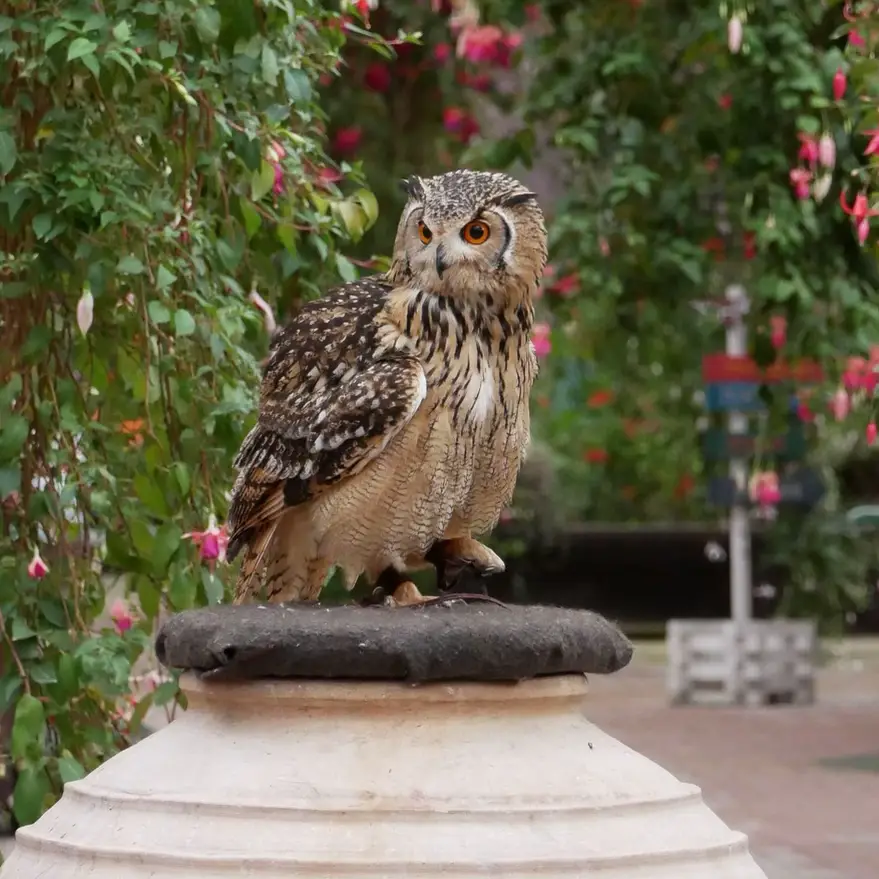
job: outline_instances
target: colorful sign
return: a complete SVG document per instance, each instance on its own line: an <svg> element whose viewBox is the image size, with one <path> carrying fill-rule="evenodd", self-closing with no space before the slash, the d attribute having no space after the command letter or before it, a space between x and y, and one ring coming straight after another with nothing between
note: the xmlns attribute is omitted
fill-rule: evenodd
<svg viewBox="0 0 879 879"><path fill-rule="evenodd" d="M765 404L759 395L760 383L738 381L740 382L713 383L706 386L705 393L706 408L710 411L760 412L766 409Z"/></svg>
<svg viewBox="0 0 879 879"><path fill-rule="evenodd" d="M703 356L702 367L703 381L707 383L746 383L769 384L790 381L803 384L821 383L824 379L824 370L817 361L803 360L789 364L777 362L764 369L760 368L754 360L748 357L723 354L713 354Z"/></svg>
<svg viewBox="0 0 879 879"><path fill-rule="evenodd" d="M800 423L791 427L787 434L768 438L760 438L755 434L731 434L719 428L712 428L702 433L702 447L705 458L711 461L753 457L758 452L789 460L799 460L805 457L806 449L805 433Z"/></svg>
<svg viewBox="0 0 879 879"><path fill-rule="evenodd" d="M825 487L820 476L815 470L808 468L801 468L790 473L780 476L779 485L781 496L780 503L804 506L813 506L819 502L824 495ZM708 502L716 506L729 507L739 504L747 505L751 503L746 489L738 489L733 480L727 477L714 477L709 481L707 496Z"/></svg>

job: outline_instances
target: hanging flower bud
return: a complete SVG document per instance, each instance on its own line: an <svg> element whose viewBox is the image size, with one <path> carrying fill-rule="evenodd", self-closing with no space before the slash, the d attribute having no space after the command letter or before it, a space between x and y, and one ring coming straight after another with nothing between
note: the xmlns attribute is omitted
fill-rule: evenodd
<svg viewBox="0 0 879 879"><path fill-rule="evenodd" d="M850 411L851 407L851 402L849 394L845 388L839 387L831 399L830 408L832 415L837 422L842 421L846 418Z"/></svg>
<svg viewBox="0 0 879 879"><path fill-rule="evenodd" d="M83 335L86 335L92 324L93 320L93 294L86 288L80 298L77 304L76 313L77 325Z"/></svg>
<svg viewBox="0 0 879 879"><path fill-rule="evenodd" d="M829 132L824 132L821 136L818 142L818 157L821 164L825 167L831 169L834 167L836 159L836 145L833 137Z"/></svg>
<svg viewBox="0 0 879 879"><path fill-rule="evenodd" d="M33 556L27 568L27 572L30 578L35 579L41 579L49 573L49 567L41 557L38 548L35 546Z"/></svg>
<svg viewBox="0 0 879 879"><path fill-rule="evenodd" d="M762 507L771 507L776 505L782 500L778 475L773 471L755 472L749 483L749 496L752 501Z"/></svg>
<svg viewBox="0 0 879 879"><path fill-rule="evenodd" d="M787 319L783 316L770 316L770 337L771 343L774 349L778 350L784 346L786 342L787 324Z"/></svg>
<svg viewBox="0 0 879 879"><path fill-rule="evenodd" d="M842 68L838 68L832 80L832 88L834 100L839 101L844 97L847 87L847 78L845 73Z"/></svg>
<svg viewBox="0 0 879 879"><path fill-rule="evenodd" d="M877 427L876 422L872 421L867 425L866 432L866 436L867 444L871 446L873 445L876 439L877 435Z"/></svg>
<svg viewBox="0 0 879 879"><path fill-rule="evenodd" d="M826 173L816 177L812 185L812 195L816 202L821 203L828 194L832 184L832 174Z"/></svg>
<svg viewBox="0 0 879 879"><path fill-rule="evenodd" d="M737 54L741 48L743 36L743 27L741 19L736 15L728 21L728 45L729 51L733 54Z"/></svg>

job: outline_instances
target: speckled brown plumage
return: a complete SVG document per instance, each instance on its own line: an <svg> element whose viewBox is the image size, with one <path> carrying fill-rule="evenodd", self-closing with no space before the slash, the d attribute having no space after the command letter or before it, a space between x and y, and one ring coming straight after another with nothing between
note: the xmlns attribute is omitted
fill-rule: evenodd
<svg viewBox="0 0 879 879"><path fill-rule="evenodd" d="M491 530L511 496L529 438L528 396L538 367L529 338L533 318L532 297L546 261L546 241L542 215L533 195L507 175L461 171L408 182L409 200L401 216L390 272L339 287L304 307L292 322L276 334L264 369L258 423L244 441L235 463L239 471L230 508L230 559L246 546L235 600L263 596L271 600L316 599L331 567L341 567L349 589L363 572L374 582L383 571L420 565L438 540L495 571L503 562L471 538ZM475 245L464 239L473 221L483 225L484 239Z"/></svg>

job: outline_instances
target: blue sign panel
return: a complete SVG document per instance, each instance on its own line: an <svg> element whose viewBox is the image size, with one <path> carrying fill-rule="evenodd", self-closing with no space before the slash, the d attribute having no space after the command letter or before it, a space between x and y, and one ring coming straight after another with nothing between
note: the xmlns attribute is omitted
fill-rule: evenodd
<svg viewBox="0 0 879 879"><path fill-rule="evenodd" d="M765 410L765 405L759 396L760 384L749 382L732 382L730 383L711 383L706 385L706 406L709 411L757 412Z"/></svg>

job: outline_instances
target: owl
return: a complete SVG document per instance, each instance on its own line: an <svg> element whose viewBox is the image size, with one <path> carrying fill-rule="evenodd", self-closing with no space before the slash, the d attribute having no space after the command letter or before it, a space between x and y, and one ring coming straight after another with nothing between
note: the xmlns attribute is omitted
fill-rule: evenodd
<svg viewBox="0 0 879 879"><path fill-rule="evenodd" d="M476 538L491 531L510 499L530 438L529 394L538 369L531 338L534 299L547 259L546 223L534 193L504 173L459 170L433 177L412 177L405 182L408 197L399 222L389 271L337 287L304 306L291 322L275 333L263 368L258 419L234 459L238 472L230 504L228 560L244 550L234 600L300 601L317 599L332 567L340 570L349 591L363 574L389 604L414 604L425 601L406 573L433 564L442 590L453 590L461 573L469 568L484 576L504 570L504 562Z"/></svg>

